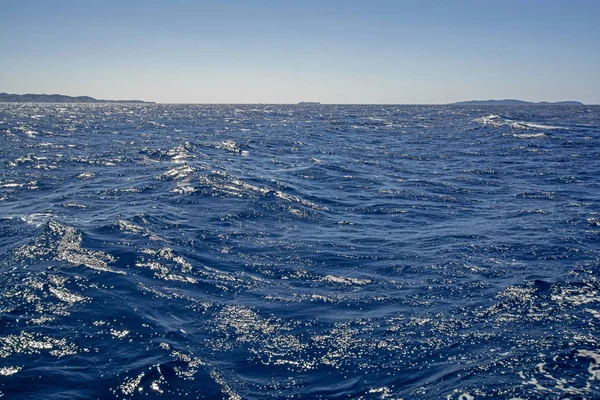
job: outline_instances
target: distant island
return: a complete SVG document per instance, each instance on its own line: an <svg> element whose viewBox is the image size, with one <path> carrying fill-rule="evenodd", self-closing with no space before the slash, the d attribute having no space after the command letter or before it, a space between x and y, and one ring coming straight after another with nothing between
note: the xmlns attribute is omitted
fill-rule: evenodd
<svg viewBox="0 0 600 400"><path fill-rule="evenodd" d="M79 96L75 97L71 96L56 94L26 94L22 95L16 94L0 93L0 102L20 102L43 103L151 103L139 100L103 100L97 99L87 96Z"/></svg>
<svg viewBox="0 0 600 400"><path fill-rule="evenodd" d="M502 100L474 100L452 103L452 105L584 105L583 103L576 101L544 102L531 102L513 99L506 99Z"/></svg>
<svg viewBox="0 0 600 400"><path fill-rule="evenodd" d="M319 105L322 103L318 102L299 102L298 105Z"/></svg>

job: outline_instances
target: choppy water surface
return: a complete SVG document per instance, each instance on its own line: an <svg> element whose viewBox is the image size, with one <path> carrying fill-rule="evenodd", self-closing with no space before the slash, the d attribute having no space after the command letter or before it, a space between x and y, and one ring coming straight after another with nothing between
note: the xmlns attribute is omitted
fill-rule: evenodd
<svg viewBox="0 0 600 400"><path fill-rule="evenodd" d="M600 334L600 106L457 107L453 106L95 105L0 104L0 397L24 399L155 398L262 399L355 399L600 398Z"/></svg>

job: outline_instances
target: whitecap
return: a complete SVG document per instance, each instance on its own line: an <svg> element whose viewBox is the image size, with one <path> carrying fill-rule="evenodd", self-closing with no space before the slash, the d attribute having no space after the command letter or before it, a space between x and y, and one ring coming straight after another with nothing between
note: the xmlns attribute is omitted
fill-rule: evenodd
<svg viewBox="0 0 600 400"><path fill-rule="evenodd" d="M508 126L514 129L525 130L529 130L542 129L546 130L567 129L563 127L541 124L533 122L513 120L496 114L491 114L486 116L474 119L473 121L481 125L495 127Z"/></svg>
<svg viewBox="0 0 600 400"><path fill-rule="evenodd" d="M549 137L544 133L536 133L534 134L513 134L514 137L522 139L541 139Z"/></svg>
<svg viewBox="0 0 600 400"><path fill-rule="evenodd" d="M0 184L1 189L2 188L17 188L22 187L26 184L21 183L9 182L10 183L6 183Z"/></svg>
<svg viewBox="0 0 600 400"><path fill-rule="evenodd" d="M90 171L86 171L88 172L84 172L77 175L76 178L79 179L85 180L86 179L91 179L95 177L95 173L94 173Z"/></svg>
<svg viewBox="0 0 600 400"><path fill-rule="evenodd" d="M347 277L331 275L327 275L320 280L331 283L336 283L346 285L365 285L371 283L371 279L363 279Z"/></svg>
<svg viewBox="0 0 600 400"><path fill-rule="evenodd" d="M167 178L176 180L180 180L186 178L195 172L195 168L188 165L185 165L172 168L157 177L160 178Z"/></svg>
<svg viewBox="0 0 600 400"><path fill-rule="evenodd" d="M181 195L186 194L192 194L194 193L198 190L192 186L188 185L179 185L175 188L170 190L172 193L181 194Z"/></svg>
<svg viewBox="0 0 600 400"><path fill-rule="evenodd" d="M20 219L24 222L25 222L30 225L35 225L33 226L39 227L48 222L52 215L51 213L34 213L29 215L21 216Z"/></svg>
<svg viewBox="0 0 600 400"><path fill-rule="evenodd" d="M276 191L274 192L275 196L287 201L300 204L313 209L321 211L328 211L328 207L321 207L307 200L299 198L299 197L285 193L281 191Z"/></svg>
<svg viewBox="0 0 600 400"><path fill-rule="evenodd" d="M169 156L174 163L182 163L187 159L192 158L193 156L185 145L180 145L166 151L165 155Z"/></svg>
<svg viewBox="0 0 600 400"><path fill-rule="evenodd" d="M0 368L0 376L8 376L13 375L19 372L22 368L21 366L16 366L18 367L4 367Z"/></svg>

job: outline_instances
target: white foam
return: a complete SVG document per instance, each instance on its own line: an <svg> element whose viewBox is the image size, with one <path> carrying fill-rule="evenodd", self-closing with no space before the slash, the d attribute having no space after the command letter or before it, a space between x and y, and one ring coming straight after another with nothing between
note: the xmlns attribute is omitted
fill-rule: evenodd
<svg viewBox="0 0 600 400"><path fill-rule="evenodd" d="M26 184L20 183L16 183L12 182L10 183L0 184L0 187L3 188L19 188L24 186Z"/></svg>
<svg viewBox="0 0 600 400"><path fill-rule="evenodd" d="M192 156L186 148L185 146L178 146L169 150L166 154L171 157L172 161L176 163L181 163L186 159L190 158Z"/></svg>
<svg viewBox="0 0 600 400"><path fill-rule="evenodd" d="M248 151L242 151L239 144L230 139L228 139L221 142L219 142L213 143L214 147L218 149L222 149L227 151L245 156L248 155Z"/></svg>
<svg viewBox="0 0 600 400"><path fill-rule="evenodd" d="M377 388L373 388L369 389L367 393L372 394L376 394L374 393L380 394L382 400L392 396L392 392L390 388L383 386L384 387Z"/></svg>
<svg viewBox="0 0 600 400"><path fill-rule="evenodd" d="M329 210L325 207L320 207L317 205L307 200L305 200L293 195L287 194L281 191L275 191L274 195L286 201L298 203L316 210L326 211Z"/></svg>
<svg viewBox="0 0 600 400"><path fill-rule="evenodd" d="M178 185L177 187L171 190L171 192L179 194L191 194L196 192L198 190L192 186L188 185Z"/></svg>
<svg viewBox="0 0 600 400"><path fill-rule="evenodd" d="M584 288L562 288L560 292L554 293L551 295L551 299L562 305L565 303L568 303L573 306L578 306L582 305L596 302L600 302L600 293L596 290L593 287L590 283L586 283Z"/></svg>
<svg viewBox="0 0 600 400"><path fill-rule="evenodd" d="M19 372L22 368L23 367L18 366L16 367L4 367L0 368L0 376L8 376L13 375Z"/></svg>
<svg viewBox="0 0 600 400"><path fill-rule="evenodd" d="M194 168L188 165L181 166L172 168L159 176L159 177L168 178L176 180L180 180L189 177L195 170Z"/></svg>
<svg viewBox="0 0 600 400"><path fill-rule="evenodd" d="M534 134L513 134L514 137L524 139L541 139L549 137L544 133L536 133Z"/></svg>
<svg viewBox="0 0 600 400"><path fill-rule="evenodd" d="M507 126L511 127L515 129L525 130L542 129L549 130L562 129L566 129L563 127L540 124L532 122L525 121L521 121L509 119L496 114L492 114L490 115L474 119L473 121L485 126L498 127L503 126Z"/></svg>
<svg viewBox="0 0 600 400"><path fill-rule="evenodd" d="M592 386L590 382L600 380L600 354L590 350L577 350L577 357L584 357L592 359L587 370L589 376L586 380L585 385L580 385L576 386L571 384L572 380L568 380L556 375L559 371L555 368L549 371L546 367L546 363L542 362L536 365L537 373L542 376L546 386L541 384L536 377L531 377L528 381L526 376L523 372L519 372L519 376L523 379L523 384L534 386L537 391L544 392L554 392L558 391L570 395L582 395L592 391ZM552 361L556 361L556 356Z"/></svg>
<svg viewBox="0 0 600 400"><path fill-rule="evenodd" d="M64 287L58 288L50 286L49 291L60 300L71 305L78 302L88 299L86 297L75 294L70 292Z"/></svg>
<svg viewBox="0 0 600 400"><path fill-rule="evenodd" d="M119 339L123 339L130 334L130 331L128 330L124 330L120 331L115 329L110 329L110 332L111 336L112 336Z"/></svg>
<svg viewBox="0 0 600 400"><path fill-rule="evenodd" d="M145 229L139 226L127 221L120 219L116 222L120 230L127 231L135 233L144 233Z"/></svg>
<svg viewBox="0 0 600 400"><path fill-rule="evenodd" d="M30 225L35 225L33 226L39 227L47 222L52 217L52 213L34 213L29 215L23 216L21 216L20 219Z"/></svg>
<svg viewBox="0 0 600 400"><path fill-rule="evenodd" d="M343 284L346 285L365 285L371 283L371 280L367 279L363 279L346 277L340 276L328 275L324 277L323 276L322 281L326 282Z"/></svg>
<svg viewBox="0 0 600 400"><path fill-rule="evenodd" d="M91 179L95 177L95 173L91 172L92 171L89 171L81 173L80 174L76 176L76 178L84 180L87 179Z"/></svg>
<svg viewBox="0 0 600 400"><path fill-rule="evenodd" d="M160 262L153 261L149 262L137 262L135 267L146 268L154 271L154 276L158 279L169 281L176 281L195 284L197 280L193 278L181 275L175 274L166 266L159 263Z"/></svg>

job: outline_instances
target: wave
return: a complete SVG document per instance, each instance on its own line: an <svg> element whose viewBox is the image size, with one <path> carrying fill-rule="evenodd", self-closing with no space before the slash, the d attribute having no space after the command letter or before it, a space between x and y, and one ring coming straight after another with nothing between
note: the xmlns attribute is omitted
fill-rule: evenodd
<svg viewBox="0 0 600 400"><path fill-rule="evenodd" d="M22 261L41 259L47 259L66 262L74 266L84 266L102 272L110 272L120 274L126 274L124 271L116 270L108 266L116 260L109 254L100 251L90 250L82 247L82 243L83 237L81 232L72 227L58 223L53 220L49 220L41 233L32 243L23 245L17 248L14 253L15 258Z"/></svg>
<svg viewBox="0 0 600 400"><path fill-rule="evenodd" d="M229 139L218 142L208 142L201 144L205 147L208 147L227 151L233 154L237 154L242 156L246 156L250 153L246 150L246 146L238 143L230 139Z"/></svg>
<svg viewBox="0 0 600 400"><path fill-rule="evenodd" d="M511 119L495 114L491 114L486 116L474 119L473 121L483 126L499 127L506 126L510 127L514 129L523 130L552 130L569 129L567 128L558 126L548 125L532 122L515 120Z"/></svg>
<svg viewBox="0 0 600 400"><path fill-rule="evenodd" d="M546 138L549 136L544 133L533 133L531 134L513 134L513 138L514 137L522 139L541 139Z"/></svg>
<svg viewBox="0 0 600 400"><path fill-rule="evenodd" d="M388 398L571 397L599 398L600 342L596 333L600 314L599 259L600 215L597 173L600 108L502 108L499 112L427 106L246 106L130 105L15 107L0 104L0 293L0 398L222 398L239 399ZM33 138L14 128L24 120L38 133Z"/></svg>

